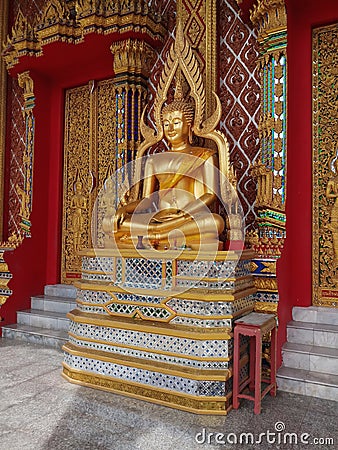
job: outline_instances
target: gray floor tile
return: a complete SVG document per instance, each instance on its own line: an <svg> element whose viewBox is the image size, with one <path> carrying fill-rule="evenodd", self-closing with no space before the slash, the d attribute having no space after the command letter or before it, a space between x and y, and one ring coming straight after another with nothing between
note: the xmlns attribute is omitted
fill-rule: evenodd
<svg viewBox="0 0 338 450"><path fill-rule="evenodd" d="M231 410L228 416L207 416L194 414L69 383L61 377L62 352L32 344L0 338L0 390L1 394L0 409L0 450L137 450L154 450L243 449L256 448L260 450L271 449L303 449L302 445L283 444L284 433L296 433L298 438L301 433L308 433L312 437L332 437L337 440L335 428L338 412L338 403L279 391L276 398L267 395L262 402L262 413L258 415L253 414L253 402L242 400L240 410ZM226 439L239 440L242 433L251 433L255 440L264 433L261 444L230 444ZM282 427L281 442L267 442L266 433L274 433L278 439L277 427ZM321 445L320 448L336 448Z"/></svg>

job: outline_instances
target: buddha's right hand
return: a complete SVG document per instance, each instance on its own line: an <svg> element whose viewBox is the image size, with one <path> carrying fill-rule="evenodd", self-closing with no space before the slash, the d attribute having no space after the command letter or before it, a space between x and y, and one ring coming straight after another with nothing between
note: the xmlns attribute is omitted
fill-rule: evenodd
<svg viewBox="0 0 338 450"><path fill-rule="evenodd" d="M115 214L113 222L113 231L116 232L117 232L119 227L123 222L125 218L127 211L127 210L126 206L122 206L120 207L119 207Z"/></svg>

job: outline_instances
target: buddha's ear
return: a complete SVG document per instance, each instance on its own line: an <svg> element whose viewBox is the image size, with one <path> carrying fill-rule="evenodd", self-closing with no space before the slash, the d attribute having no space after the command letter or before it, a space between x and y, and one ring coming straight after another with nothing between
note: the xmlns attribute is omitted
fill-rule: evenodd
<svg viewBox="0 0 338 450"><path fill-rule="evenodd" d="M189 139L189 143L192 144L193 142L193 125L191 124L189 124L189 133L188 137Z"/></svg>

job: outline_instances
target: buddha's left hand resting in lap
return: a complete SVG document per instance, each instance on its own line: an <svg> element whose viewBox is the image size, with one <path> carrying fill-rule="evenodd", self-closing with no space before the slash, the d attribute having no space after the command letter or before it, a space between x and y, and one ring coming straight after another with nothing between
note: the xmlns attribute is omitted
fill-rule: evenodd
<svg viewBox="0 0 338 450"><path fill-rule="evenodd" d="M190 144L194 111L193 107L185 100L179 98L162 109L162 123L165 137L169 145L169 150L163 153L148 156L144 168L144 177L142 194L140 199L119 207L114 215L107 215L103 221L103 229L115 242L118 247L131 247L137 242L138 236L142 236L144 244L155 242L162 248L168 248L172 245L176 246L177 242L181 242L184 234L185 247L198 248L203 244L218 243L218 237L224 228L224 221L220 215L212 213L209 208L215 201L218 190L218 173L215 151L201 147L195 147Z"/></svg>

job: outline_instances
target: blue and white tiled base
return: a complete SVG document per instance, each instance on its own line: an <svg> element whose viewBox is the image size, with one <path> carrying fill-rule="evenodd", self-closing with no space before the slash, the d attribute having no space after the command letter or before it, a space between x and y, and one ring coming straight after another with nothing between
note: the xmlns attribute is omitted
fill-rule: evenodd
<svg viewBox="0 0 338 450"><path fill-rule="evenodd" d="M115 253L111 250L94 255L89 251L83 257L83 278L78 283L77 309L67 315L71 320L68 343L64 347L65 354L63 375L70 381L108 390L199 413L225 414L231 406L232 385L231 362L233 349L232 330L234 319L253 310L254 290L250 272L250 254L244 252L240 259L229 252L218 252L215 260L193 258L191 251L175 260L158 256L143 260L129 251ZM247 356L242 357L242 379L247 376Z"/></svg>

